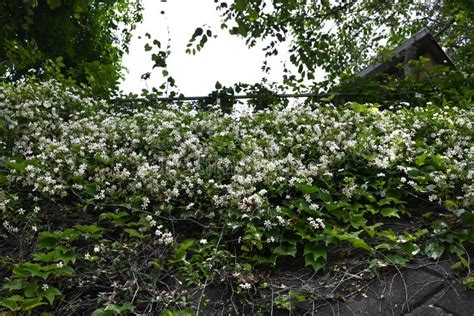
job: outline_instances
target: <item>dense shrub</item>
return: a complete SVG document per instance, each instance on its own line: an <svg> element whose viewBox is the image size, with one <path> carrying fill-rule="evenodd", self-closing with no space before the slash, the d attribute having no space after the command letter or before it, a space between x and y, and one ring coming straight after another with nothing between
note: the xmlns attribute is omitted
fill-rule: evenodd
<svg viewBox="0 0 474 316"><path fill-rule="evenodd" d="M375 268L387 264L403 265L421 254L437 260L446 252L459 257L458 268L468 267L465 244L473 241L469 229L473 223L474 189L474 114L471 109L448 104L433 104L412 108L401 102L383 110L372 104L349 103L342 107L325 106L276 108L242 116L223 114L219 109L203 112L163 105L122 108L81 96L81 92L63 88L55 82L0 86L1 174L1 276L5 284L1 293L0 310L24 310L89 313L98 308L100 313L196 309L198 305L187 300L198 295L201 289L212 282L235 285L233 289L241 295L265 286L264 270L300 263L318 271L339 254L358 254ZM404 221L415 225L389 225Z"/></svg>

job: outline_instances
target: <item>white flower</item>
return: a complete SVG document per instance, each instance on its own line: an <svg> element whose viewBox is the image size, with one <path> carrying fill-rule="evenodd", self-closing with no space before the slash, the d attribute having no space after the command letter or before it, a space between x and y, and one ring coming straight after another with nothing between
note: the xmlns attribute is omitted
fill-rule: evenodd
<svg viewBox="0 0 474 316"><path fill-rule="evenodd" d="M87 260L90 260L91 259L91 255L88 253L86 253L84 257L86 261Z"/></svg>
<svg viewBox="0 0 474 316"><path fill-rule="evenodd" d="M60 262L58 262L56 266L59 268L63 268L64 265L62 261Z"/></svg>
<svg viewBox="0 0 474 316"><path fill-rule="evenodd" d="M276 241L276 239L272 236L270 237L265 241L268 243L272 243Z"/></svg>
<svg viewBox="0 0 474 316"><path fill-rule="evenodd" d="M149 198L145 197L144 197L142 202L141 209L143 210L147 208L150 202Z"/></svg>
<svg viewBox="0 0 474 316"><path fill-rule="evenodd" d="M95 245L93 251L96 253L100 252L100 246L99 245Z"/></svg>
<svg viewBox="0 0 474 316"><path fill-rule="evenodd" d="M281 216L276 216L276 218L278 222L280 225L284 225L286 223L285 219Z"/></svg>
<svg viewBox="0 0 474 316"><path fill-rule="evenodd" d="M252 287L251 284L245 282L240 284L239 283L239 287L243 289L248 290Z"/></svg>
<svg viewBox="0 0 474 316"><path fill-rule="evenodd" d="M200 244L205 245L208 243L207 239L201 239L199 242Z"/></svg>
<svg viewBox="0 0 474 316"><path fill-rule="evenodd" d="M321 218L317 218L315 219L312 217L308 217L307 219L310 225L315 229L324 229L325 227L325 225L322 219Z"/></svg>
<svg viewBox="0 0 474 316"><path fill-rule="evenodd" d="M47 291L49 288L50 287L46 284L43 284L41 288L42 288L43 291Z"/></svg>
<svg viewBox="0 0 474 316"><path fill-rule="evenodd" d="M270 229L273 225L273 223L269 220L265 220L264 223L265 228Z"/></svg>

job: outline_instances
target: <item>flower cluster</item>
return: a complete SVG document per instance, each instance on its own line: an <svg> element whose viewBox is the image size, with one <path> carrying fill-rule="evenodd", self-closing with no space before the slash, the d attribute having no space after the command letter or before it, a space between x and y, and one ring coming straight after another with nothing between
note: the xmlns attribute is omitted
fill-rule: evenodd
<svg viewBox="0 0 474 316"><path fill-rule="evenodd" d="M438 107L434 105L396 110L380 109L373 106L348 104L342 107L307 105L266 110L239 116L223 114L220 110L196 112L190 106L178 108L166 105L125 108L81 96L77 91L65 89L53 81L35 85L0 86L0 109L9 138L0 144L2 151L7 158L5 184L9 188L1 205L3 227L13 234L23 221L32 221L54 202L75 201L71 205L92 205L97 211L117 204L125 209L156 215L147 217L144 226L152 227L160 244L171 245L178 237L164 218L192 219L203 224L221 225L241 235L242 242L253 243L258 249L260 240L282 242L284 231L303 225L303 229L314 234L314 229L327 230L332 222L358 227L367 220L369 211L375 214L381 208L369 208L368 204L383 200L385 206L408 194L433 203L450 203L451 208L469 210L474 206L474 115L471 110L452 106ZM41 231L41 223L31 223L28 227L34 225ZM19 192L23 195L20 200L12 200ZM301 185L311 187L302 190Z"/></svg>

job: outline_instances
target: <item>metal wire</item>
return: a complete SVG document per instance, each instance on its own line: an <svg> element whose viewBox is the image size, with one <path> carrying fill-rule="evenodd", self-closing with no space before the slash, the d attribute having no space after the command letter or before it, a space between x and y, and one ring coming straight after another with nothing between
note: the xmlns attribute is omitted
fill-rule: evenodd
<svg viewBox="0 0 474 316"><path fill-rule="evenodd" d="M251 94L245 95L233 95L229 94L224 96L187 96L165 97L136 98L115 98L110 100L111 102L116 103L125 103L136 102L151 103L155 102L186 101L193 101L210 100L210 101L224 98L235 99L254 99L260 96ZM373 94L361 93L295 93L293 94L273 94L274 97L279 98L321 98L335 96L365 96L369 97L374 95ZM384 94L384 96L414 95L415 94L432 94L434 91L430 91L424 92L418 91L416 92L408 92L396 93Z"/></svg>

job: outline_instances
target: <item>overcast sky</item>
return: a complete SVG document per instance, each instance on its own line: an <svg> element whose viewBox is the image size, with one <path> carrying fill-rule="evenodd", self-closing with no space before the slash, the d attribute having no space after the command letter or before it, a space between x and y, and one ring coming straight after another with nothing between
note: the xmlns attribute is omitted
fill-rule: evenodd
<svg viewBox="0 0 474 316"><path fill-rule="evenodd" d="M157 87L162 83L161 70L156 69L151 73L151 77L147 82L141 79L141 75L152 70L151 52L145 52L143 47L146 42L144 36L147 32L151 34L152 39L158 38L165 47L168 37L166 32L169 27L171 43L171 55L168 61L168 71L175 79L181 93L188 96L208 95L214 88L215 82L218 81L224 85L231 85L238 82L253 83L260 82L264 73L260 71L264 57L261 45L251 49L247 48L243 39L228 34L227 30L220 30L220 19L213 0L168 0L164 3L160 0L144 0L144 22L136 28L130 47L130 54L124 57L123 63L127 70L121 88L126 92L140 93L143 88ZM218 37L208 41L203 50L194 55L185 54L186 46L195 29L204 24L209 25ZM271 60L272 72L269 77L269 81L279 81L282 75L282 61L287 57L283 48L283 54ZM141 41L137 36L142 36ZM165 11L164 15L159 13Z"/></svg>

